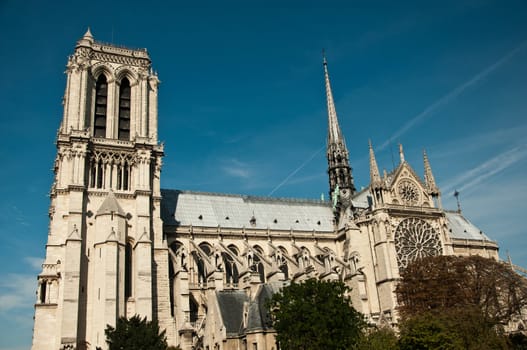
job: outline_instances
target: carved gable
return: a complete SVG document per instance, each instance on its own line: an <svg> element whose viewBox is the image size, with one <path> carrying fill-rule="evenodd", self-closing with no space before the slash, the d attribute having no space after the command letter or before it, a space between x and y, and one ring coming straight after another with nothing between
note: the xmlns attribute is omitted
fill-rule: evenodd
<svg viewBox="0 0 527 350"><path fill-rule="evenodd" d="M392 204L396 204L408 206L430 207L431 199L427 192L426 187L420 178L410 166L405 161L398 166L394 173L390 185L390 189Z"/></svg>

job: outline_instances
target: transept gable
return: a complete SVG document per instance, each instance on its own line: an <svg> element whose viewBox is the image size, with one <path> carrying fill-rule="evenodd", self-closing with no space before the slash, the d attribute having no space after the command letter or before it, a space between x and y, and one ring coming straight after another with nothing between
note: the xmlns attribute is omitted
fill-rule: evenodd
<svg viewBox="0 0 527 350"><path fill-rule="evenodd" d="M392 174L389 178L390 182L387 185L392 195L392 204L400 204L410 206L430 206L430 200L426 186L422 180L413 169L406 161L403 161Z"/></svg>

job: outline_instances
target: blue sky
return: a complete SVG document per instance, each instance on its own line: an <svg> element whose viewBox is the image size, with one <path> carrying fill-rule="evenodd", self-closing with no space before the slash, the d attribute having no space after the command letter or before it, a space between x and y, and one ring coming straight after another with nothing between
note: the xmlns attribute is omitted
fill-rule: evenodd
<svg viewBox="0 0 527 350"><path fill-rule="evenodd" d="M0 161L4 169L0 174L0 274L0 350L30 348L36 274L44 254L48 225L47 213L55 152L54 140L61 119L66 59L89 25L96 40L148 49L161 81L159 103L160 139L164 141L166 153L162 175L162 187L169 188L288 197L319 198L322 192L327 196L326 162L323 150L327 130L321 50L326 50L338 116L350 153L357 188L368 185L368 138L373 141L380 169L392 170L398 142L404 145L406 160L422 175L422 150L426 147L437 181L442 190L444 207L455 209L454 189L458 189L464 214L500 244L502 258L508 249L515 263L527 267L526 233L524 219L527 207L527 8L525 1L473 1L401 2L309 1L232 1L112 2L15 1L0 1Z"/></svg>

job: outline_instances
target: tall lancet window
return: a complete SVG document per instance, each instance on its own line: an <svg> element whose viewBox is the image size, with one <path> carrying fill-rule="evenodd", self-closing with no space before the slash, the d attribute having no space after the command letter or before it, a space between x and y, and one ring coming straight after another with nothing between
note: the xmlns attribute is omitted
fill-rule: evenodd
<svg viewBox="0 0 527 350"><path fill-rule="evenodd" d="M129 140L130 134L130 110L131 90L130 83L127 78L123 78L120 85L119 104L118 139L123 140Z"/></svg>
<svg viewBox="0 0 527 350"><path fill-rule="evenodd" d="M125 247L125 298L128 298L132 296L132 272L133 272L132 268L133 260L132 262L133 255L132 257L133 251L132 245L129 241Z"/></svg>
<svg viewBox="0 0 527 350"><path fill-rule="evenodd" d="M107 103L108 85L107 80L104 74L101 74L97 80L96 85L96 99L95 104L94 127L94 137L106 137L106 127L107 107Z"/></svg>

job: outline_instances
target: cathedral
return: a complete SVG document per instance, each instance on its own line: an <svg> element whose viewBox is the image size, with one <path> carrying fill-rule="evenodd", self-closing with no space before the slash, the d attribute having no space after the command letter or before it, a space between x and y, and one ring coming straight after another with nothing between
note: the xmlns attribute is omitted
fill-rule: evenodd
<svg viewBox="0 0 527 350"><path fill-rule="evenodd" d="M166 330L168 344L184 349L233 350L278 350L265 305L266 299L286 284L311 278L342 281L350 287L353 305L372 324L396 324L397 304L394 291L402 268L415 259L436 255L478 255L498 259L498 245L464 217L460 210L449 211L442 208L441 197L427 154L423 153L424 178L419 177L411 164L405 161L403 147L399 147L399 164L390 172L379 173L371 142L369 146L370 184L360 192L355 189L348 150L339 126L326 60L323 64L328 116L327 154L330 200L283 199L235 194L196 192L161 188L160 178L164 151L158 140L158 113L157 104L159 81L146 50L129 49L96 41L88 30L78 42L67 63L63 118L57 134L57 154L54 165L54 181L50 192L49 225L45 260L38 278L32 350L107 348L104 330L122 316L140 315L158 321L161 329Z"/></svg>

